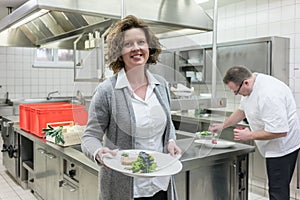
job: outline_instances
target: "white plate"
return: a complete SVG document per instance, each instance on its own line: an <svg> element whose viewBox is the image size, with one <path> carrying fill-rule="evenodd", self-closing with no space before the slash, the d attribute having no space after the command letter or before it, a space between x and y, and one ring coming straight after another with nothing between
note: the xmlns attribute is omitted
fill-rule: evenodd
<svg viewBox="0 0 300 200"><path fill-rule="evenodd" d="M235 145L235 142L222 140L218 140L217 143L218 144L212 144L212 141L210 140L206 140L200 139L202 140L195 140L195 143L204 144L206 147L211 148L229 148Z"/></svg>
<svg viewBox="0 0 300 200"><path fill-rule="evenodd" d="M182 168L182 163L177 159L168 154L166 154L154 151L144 150L120 150L115 157L108 156L104 156L103 159L104 164L108 167L114 170L122 173L129 176L136 177L148 177L167 176L176 174L180 172ZM132 171L124 168L129 167L121 164L121 154L125 152L127 152L131 154L136 154L138 155L140 151L144 151L144 152L152 154L154 158L154 160L157 164L157 168L160 168L165 166L173 162L170 166L161 169L150 173L132 173Z"/></svg>

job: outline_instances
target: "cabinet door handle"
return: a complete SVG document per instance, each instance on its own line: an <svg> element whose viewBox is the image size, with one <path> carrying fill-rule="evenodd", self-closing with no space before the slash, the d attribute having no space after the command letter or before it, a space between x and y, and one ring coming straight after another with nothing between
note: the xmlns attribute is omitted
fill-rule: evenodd
<svg viewBox="0 0 300 200"><path fill-rule="evenodd" d="M45 156L49 158L50 159L55 159L57 157L53 154L49 153L45 153Z"/></svg>
<svg viewBox="0 0 300 200"><path fill-rule="evenodd" d="M45 150L41 148L37 148L37 151L42 154L45 154L47 152Z"/></svg>
<svg viewBox="0 0 300 200"><path fill-rule="evenodd" d="M70 192L74 192L78 189L74 187L66 182L65 181L62 185L62 187L68 188Z"/></svg>
<svg viewBox="0 0 300 200"><path fill-rule="evenodd" d="M234 162L232 163L233 177L233 197L232 195L233 199L236 199L236 191L237 183L236 185L237 179L237 166L236 162Z"/></svg>

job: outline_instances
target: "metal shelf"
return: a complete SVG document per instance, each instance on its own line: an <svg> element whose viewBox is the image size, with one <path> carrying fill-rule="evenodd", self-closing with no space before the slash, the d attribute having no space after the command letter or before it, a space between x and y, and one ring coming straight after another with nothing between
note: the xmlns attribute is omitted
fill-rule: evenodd
<svg viewBox="0 0 300 200"><path fill-rule="evenodd" d="M226 107L227 102L226 98L215 98L213 99L209 97L199 97L197 98L176 99L171 99L171 109L172 111L181 110L189 110L203 108L215 108Z"/></svg>

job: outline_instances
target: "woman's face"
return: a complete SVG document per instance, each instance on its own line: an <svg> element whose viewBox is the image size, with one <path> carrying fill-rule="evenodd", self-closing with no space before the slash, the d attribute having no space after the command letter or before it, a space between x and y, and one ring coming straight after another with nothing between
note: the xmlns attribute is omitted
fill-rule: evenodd
<svg viewBox="0 0 300 200"><path fill-rule="evenodd" d="M126 30L124 34L124 39L122 51L122 57L125 64L125 68L126 70L131 69L137 66L144 66L146 63L149 57L149 47L146 36L144 32L141 28L131 28L133 29Z"/></svg>

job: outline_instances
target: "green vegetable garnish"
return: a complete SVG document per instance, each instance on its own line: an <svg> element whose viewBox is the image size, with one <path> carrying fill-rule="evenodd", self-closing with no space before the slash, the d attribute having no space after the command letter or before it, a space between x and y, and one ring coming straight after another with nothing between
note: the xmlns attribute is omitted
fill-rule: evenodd
<svg viewBox="0 0 300 200"><path fill-rule="evenodd" d="M154 162L154 157L151 155L145 152L141 151L138 156L138 157L132 164L131 168L126 167L125 169L131 170L134 173L149 173L155 171L155 170L157 166L156 162Z"/></svg>
<svg viewBox="0 0 300 200"><path fill-rule="evenodd" d="M203 131L199 133L201 134L199 135L204 136L208 136L213 134L209 131Z"/></svg>
<svg viewBox="0 0 300 200"><path fill-rule="evenodd" d="M41 130L45 133L46 133L45 137L47 136L54 137L55 139L55 143L57 144L61 142L63 145L65 142L62 136L62 132L63 126L60 126L56 128L54 128L50 125L47 126L49 127Z"/></svg>
<svg viewBox="0 0 300 200"><path fill-rule="evenodd" d="M129 157L129 154L124 152L124 153L121 154L121 156L125 157Z"/></svg>

